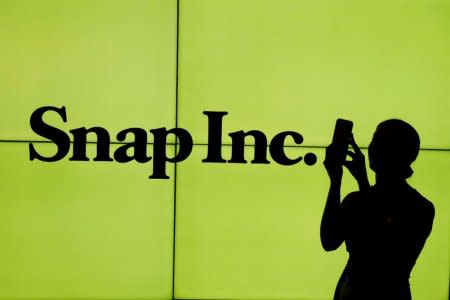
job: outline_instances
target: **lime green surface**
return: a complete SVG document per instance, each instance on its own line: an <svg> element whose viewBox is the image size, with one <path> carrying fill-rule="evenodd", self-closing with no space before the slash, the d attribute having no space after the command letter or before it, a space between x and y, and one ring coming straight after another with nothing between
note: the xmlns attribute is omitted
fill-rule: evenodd
<svg viewBox="0 0 450 300"><path fill-rule="evenodd" d="M113 139L119 130L130 127L145 128L174 127L176 112L179 126L187 129L198 144L207 142L207 119L202 111L225 111L223 143L230 143L228 132L255 129L264 131L269 139L282 130L300 131L306 145L328 145L336 118L341 117L355 121L354 135L359 144L366 147L378 122L390 117L402 118L415 126L422 138L422 147L449 149L450 73L450 3L444 0L380 1L365 3L360 1L252 0L180 0L178 112L176 108L176 62L177 0L1 0L0 5L0 99L1 103L0 140L41 140L29 127L29 116L41 105L66 106L68 121L65 125L53 112L46 116L47 122L65 130L85 126L105 126ZM323 148L291 148L286 151L292 158L312 151L320 159L316 165L279 166L270 159L271 165L211 164L200 162L206 155L206 146L195 146L192 154L177 166L177 187L174 191L174 166L167 164L168 180L149 180L153 163L80 162L60 161L52 164L28 160L28 143L0 143L0 299L169 299L172 295L173 255L176 251L175 298L284 299L330 300L347 258L343 248L328 254L320 246L319 225L329 182L322 166ZM435 227L412 274L411 283L414 300L447 300L450 268L449 188L450 151L421 151L411 183L436 205ZM347 172L342 195L357 188ZM39 153L55 154L53 144L38 144ZM176 191L176 249L173 249L174 193ZM230 159L230 147L224 147L224 159ZM252 148L246 148L246 157L251 157Z"/></svg>
<svg viewBox="0 0 450 300"><path fill-rule="evenodd" d="M180 88L179 125L190 129L198 142L206 142L206 118L201 115L202 110L222 110L230 112L224 122L224 130L228 132L243 129L262 129L271 137L279 131L289 129L303 133L307 145L323 145L329 142L332 128L337 117L349 118L357 123L356 134L361 135L361 145L368 145L374 127L382 120L393 117L402 118L414 124L423 138L423 147L450 148L449 134L450 120L447 115L450 110L450 47L449 30L450 2L443 0L392 1L388 0L365 2L354 0L337 1L243 0L212 1L208 0L180 1Z"/></svg>
<svg viewBox="0 0 450 300"><path fill-rule="evenodd" d="M28 298L39 299L165 299L171 298L172 288L173 224L173 180L151 181L147 179L151 165L131 163L126 164L90 162L71 162L67 160L55 163L29 162L28 157L28 145L24 143L0 143L1 166L0 170L1 186L0 217L0 299ZM39 144L40 149L48 148L49 144ZM168 165L168 174L173 174L173 168Z"/></svg>
<svg viewBox="0 0 450 300"><path fill-rule="evenodd" d="M288 154L293 156L311 151L319 155L319 163L311 167L301 163L294 167L285 167L277 165L209 164L200 162L205 157L206 147L196 146L190 160L178 166L177 177L176 253L175 294L177 298L214 298L281 299L289 298L304 299L331 299L338 279L346 261L346 253L343 246L337 252L327 253L321 248L319 233L320 222L328 187L328 178L321 164L324 154L323 149L289 149ZM433 232L411 276L411 283L415 299L422 300L432 299L447 300L449 255L448 234L448 224L449 206L447 197L450 193L447 174L450 167L450 158L447 152L422 152L414 167L416 171L411 184L436 205L436 216ZM343 195L356 188L349 174L345 173ZM224 152L229 154L230 147L224 147Z"/></svg>
<svg viewBox="0 0 450 300"><path fill-rule="evenodd" d="M85 126L89 127L95 125L107 128L113 136L121 129L129 127L141 127L147 129L158 127L174 127L175 115L176 0L153 0L149 1L129 0L69 0L65 1L51 0L1 0L0 5L0 35L1 39L0 58L0 97L2 105L2 117L0 121L0 139L43 139L31 131L29 124L30 115L37 108L45 105L66 106L68 121L64 126L59 118L49 114L48 119L55 126L68 129Z"/></svg>

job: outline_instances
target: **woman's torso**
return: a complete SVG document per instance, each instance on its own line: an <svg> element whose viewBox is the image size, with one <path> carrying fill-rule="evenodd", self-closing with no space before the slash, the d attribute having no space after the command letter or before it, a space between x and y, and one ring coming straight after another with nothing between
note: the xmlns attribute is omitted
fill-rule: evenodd
<svg viewBox="0 0 450 300"><path fill-rule="evenodd" d="M409 285L409 275L428 235L426 228L428 226L423 215L422 207L427 200L421 196L418 192L406 184L396 189L381 189L376 186L372 187L367 194L357 193L350 194L343 202L343 233L349 257L346 268L339 283L340 297L334 299L403 299L411 299Z"/></svg>

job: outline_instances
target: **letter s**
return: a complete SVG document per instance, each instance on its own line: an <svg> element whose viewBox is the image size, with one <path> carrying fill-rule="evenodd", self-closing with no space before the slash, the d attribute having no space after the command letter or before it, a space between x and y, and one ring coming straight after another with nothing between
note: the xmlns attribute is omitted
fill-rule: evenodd
<svg viewBox="0 0 450 300"><path fill-rule="evenodd" d="M49 106L45 106L35 110L32 114L30 118L30 125L33 131L37 134L52 141L57 145L57 152L54 156L48 157L43 156L38 153L35 149L32 143L29 144L29 150L30 160L38 159L42 161L51 162L57 161L65 157L68 152L70 148L70 139L68 135L63 131L47 124L43 120L43 114L48 111L53 111L59 114L59 115L65 123L67 121L65 107L58 108Z"/></svg>

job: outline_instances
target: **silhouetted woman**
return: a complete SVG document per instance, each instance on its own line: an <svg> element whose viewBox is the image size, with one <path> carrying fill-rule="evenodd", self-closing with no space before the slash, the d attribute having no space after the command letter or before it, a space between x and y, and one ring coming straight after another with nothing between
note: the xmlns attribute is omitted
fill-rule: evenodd
<svg viewBox="0 0 450 300"><path fill-rule="evenodd" d="M334 296L334 300L366 300L370 299L385 300L411 300L409 281L410 273L431 231L434 217L434 206L405 181L413 172L410 165L418 155L420 143L419 136L413 127L404 121L393 119L382 122L378 125L368 149L370 167L376 174L376 184L370 187L367 175L364 156L352 137L350 143L354 149L347 154L353 159L343 163L358 182L359 191L348 194L341 203L340 190L343 168L341 164L337 162L333 145L328 146L324 164L330 179L330 186L321 224L321 240L323 248L327 251L336 250L344 241L349 255L348 261L338 283Z"/></svg>

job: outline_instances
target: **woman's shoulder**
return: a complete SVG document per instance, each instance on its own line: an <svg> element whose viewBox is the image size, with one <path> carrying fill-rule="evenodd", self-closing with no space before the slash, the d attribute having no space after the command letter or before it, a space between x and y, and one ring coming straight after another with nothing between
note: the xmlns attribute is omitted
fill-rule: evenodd
<svg viewBox="0 0 450 300"><path fill-rule="evenodd" d="M409 187L409 193L408 200L413 207L417 210L421 212L422 215L426 215L432 218L434 218L435 210L434 204L427 198L420 193L414 188L410 186Z"/></svg>
<svg viewBox="0 0 450 300"><path fill-rule="evenodd" d="M358 201L358 199L361 199L371 197L374 193L374 186L370 186L368 191L367 192L355 191L350 192L344 197L343 201L352 203L350 202Z"/></svg>
<svg viewBox="0 0 450 300"><path fill-rule="evenodd" d="M435 209L433 203L415 189L408 185L408 187L402 197L410 208L420 211L424 214L429 214L434 216ZM375 186L371 186L367 192L353 191L347 194L342 201L342 205L345 207L353 207L355 204L362 203L369 201L370 203L370 199L376 199L380 196L379 192Z"/></svg>
<svg viewBox="0 0 450 300"><path fill-rule="evenodd" d="M348 193L343 199L341 204L344 209L352 209L353 207L361 205L364 201L363 199L367 197L367 194L360 191L353 191L349 193Z"/></svg>

